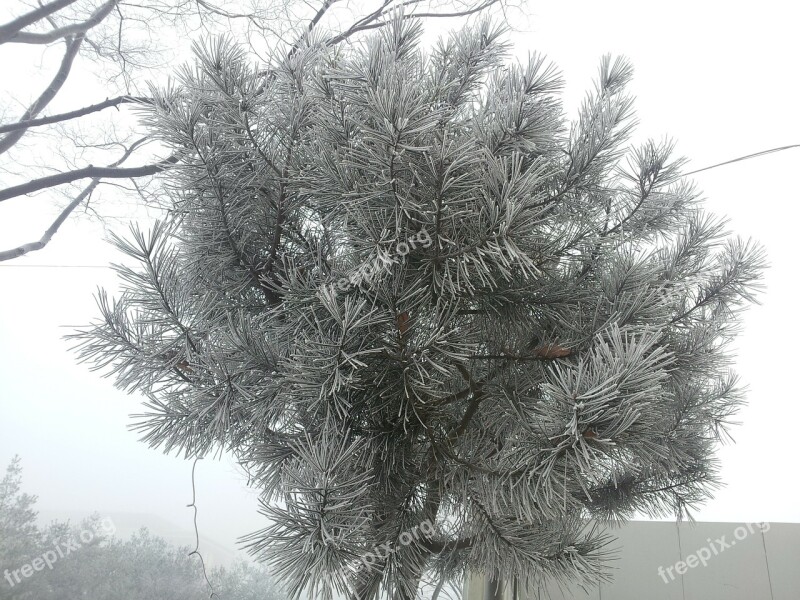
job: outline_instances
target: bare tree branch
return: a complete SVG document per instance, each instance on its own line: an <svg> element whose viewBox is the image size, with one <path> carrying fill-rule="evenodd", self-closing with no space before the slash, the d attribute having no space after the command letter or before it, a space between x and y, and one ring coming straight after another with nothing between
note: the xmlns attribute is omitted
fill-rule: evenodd
<svg viewBox="0 0 800 600"><path fill-rule="evenodd" d="M34 117L53 100L66 81L83 40L83 33L72 39L68 39L65 53L58 71L49 85L26 111L20 121L25 121ZM7 135L0 140L0 156L7 151L22 138L27 129L20 129Z"/></svg>
<svg viewBox="0 0 800 600"><path fill-rule="evenodd" d="M379 9L369 15L358 21L345 31L329 39L326 43L330 46L338 44L357 33L386 26L389 21L378 21L378 19L386 14L385 8L392 2L384 0L383 6ZM463 17L478 13L498 3L501 0L488 0L473 8L460 11L445 13L439 13L435 12L429 13L410 13L403 15L402 19L421 18L440 18Z"/></svg>
<svg viewBox="0 0 800 600"><path fill-rule="evenodd" d="M315 15L309 22L306 28L293 45L288 55L291 57L296 53L302 43L314 29L314 28L331 7L334 4L340 0L324 0L322 5Z"/></svg>
<svg viewBox="0 0 800 600"><path fill-rule="evenodd" d="M152 164L128 168L102 167L89 166L79 169L60 173L32 180L23 184L13 186L0 190L0 202L20 196L33 193L44 189L61 185L87 178L110 178L123 179L149 176L154 175L169 168L180 160L177 155L172 155L166 159Z"/></svg>
<svg viewBox="0 0 800 600"><path fill-rule="evenodd" d="M70 5L78 0L55 0L55 1L19 17L4 25L0 26L0 45L11 41L14 36L24 28L45 18L49 15Z"/></svg>
<svg viewBox="0 0 800 600"><path fill-rule="evenodd" d="M85 21L54 29L46 33L28 32L20 31L6 41L12 43L35 44L48 44L65 37L77 35L85 33L103 21L118 2L118 0L107 0L107 2L101 6Z"/></svg>
<svg viewBox="0 0 800 600"><path fill-rule="evenodd" d="M26 243L6 251L0 251L0 262L14 259L34 251L40 250L47 245L63 223L75 209L89 197L100 183L102 179L94 178L89 185L64 208L38 241ZM125 162L136 149L146 142L147 138L141 138L132 144L125 152L121 158L108 166L110 168L116 167Z"/></svg>
<svg viewBox="0 0 800 600"><path fill-rule="evenodd" d="M33 127L41 126L71 120L110 108L116 107L122 104L135 103L143 104L151 102L151 98L130 96L126 95L108 99L102 102L71 111L36 119L20 120L19 122L4 125L0 125L0 134L3 134Z"/></svg>
<svg viewBox="0 0 800 600"><path fill-rule="evenodd" d="M42 249L47 245L59 228L67 218L94 190L101 181L98 179L93 179L91 183L62 211L38 241L26 243L14 248L4 251L0 251L0 262L15 259L28 253Z"/></svg>
<svg viewBox="0 0 800 600"><path fill-rule="evenodd" d="M230 20L241 19L245 19L249 21L258 29L265 29L265 24L261 22L255 13L250 13L230 12L215 6L204 0L195 0L196 4L206 10L210 13Z"/></svg>

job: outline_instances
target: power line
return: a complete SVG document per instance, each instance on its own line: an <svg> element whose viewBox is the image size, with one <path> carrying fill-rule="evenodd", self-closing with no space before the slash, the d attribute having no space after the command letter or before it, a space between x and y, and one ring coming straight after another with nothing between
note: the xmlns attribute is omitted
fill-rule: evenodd
<svg viewBox="0 0 800 600"><path fill-rule="evenodd" d="M800 147L800 143L791 145L764 150L756 153L747 155L706 167L685 173L682 176L686 176L705 171L726 165L773 153L779 152L790 149Z"/></svg>

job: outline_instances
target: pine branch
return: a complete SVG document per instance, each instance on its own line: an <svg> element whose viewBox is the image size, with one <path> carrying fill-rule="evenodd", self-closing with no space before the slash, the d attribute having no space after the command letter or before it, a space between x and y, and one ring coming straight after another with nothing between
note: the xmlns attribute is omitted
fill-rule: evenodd
<svg viewBox="0 0 800 600"><path fill-rule="evenodd" d="M742 241L716 251L727 236L717 221L702 218L693 192L664 161L666 144L629 151L631 104L624 90L632 72L626 60L603 59L597 84L567 135L552 73L533 60L527 69L503 68L501 31L486 21L453 36L430 55L422 54L420 25L402 13L359 48L304 48L266 74L248 66L231 42L201 51L198 70L186 70L177 88L154 94L152 130L174 148L196 147L191 159L165 175L174 216L140 270L123 270L123 303L101 309L107 318L82 353L101 367L110 367L121 384L146 390L152 410L138 427L152 445L195 452L224 444L247 465L272 525L248 537L252 552L271 561L296 598L303 593L328 600L337 592L368 600L383 592L403 600L412 599L423 575L435 573L450 582L466 568L502 574L524 586L550 578L594 583L603 575L602 537L584 530L584 514L615 515L634 508L678 510L703 496L714 479L713 440L740 402L734 379L720 377L738 311L753 300L762 263ZM388 16L389 0L353 27L378 28ZM256 275L280 300L264 303L252 284ZM424 518L434 527L422 537L407 537ZM310 27L317 30L330 5L323 3ZM630 156L632 173L622 173L616 164Z"/></svg>

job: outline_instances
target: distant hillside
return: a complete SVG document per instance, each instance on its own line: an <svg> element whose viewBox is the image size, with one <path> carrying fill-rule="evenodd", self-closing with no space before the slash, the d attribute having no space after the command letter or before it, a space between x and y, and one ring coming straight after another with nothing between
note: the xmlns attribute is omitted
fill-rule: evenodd
<svg viewBox="0 0 800 600"><path fill-rule="evenodd" d="M176 546L186 546L194 549L196 542L194 531L177 525L156 515L146 513L98 512L102 518L110 518L116 530L115 537L122 539L126 539L143 527L147 528L150 533L164 539L170 544ZM248 555L243 552L233 549L203 535L201 528L200 533L200 551L206 564L210 566L230 566L236 559L249 560ZM73 524L77 524L89 516L90 512L71 511L40 510L39 515L39 522L41 526L53 521L68 521Z"/></svg>

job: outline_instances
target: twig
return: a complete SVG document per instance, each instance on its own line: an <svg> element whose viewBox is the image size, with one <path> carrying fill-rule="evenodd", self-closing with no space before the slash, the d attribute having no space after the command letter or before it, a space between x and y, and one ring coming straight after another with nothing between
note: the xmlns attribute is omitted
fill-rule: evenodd
<svg viewBox="0 0 800 600"><path fill-rule="evenodd" d="M192 502L186 506L194 509L194 514L193 521L196 538L196 547L188 556L197 555L200 561L204 577L208 586L211 591L209 598L213 598L215 594L213 587L208 577L204 560L199 551L199 532L197 524L197 516L198 510L196 504L196 496L195 471L197 463L202 458L196 457L193 463L191 475L192 495Z"/></svg>

